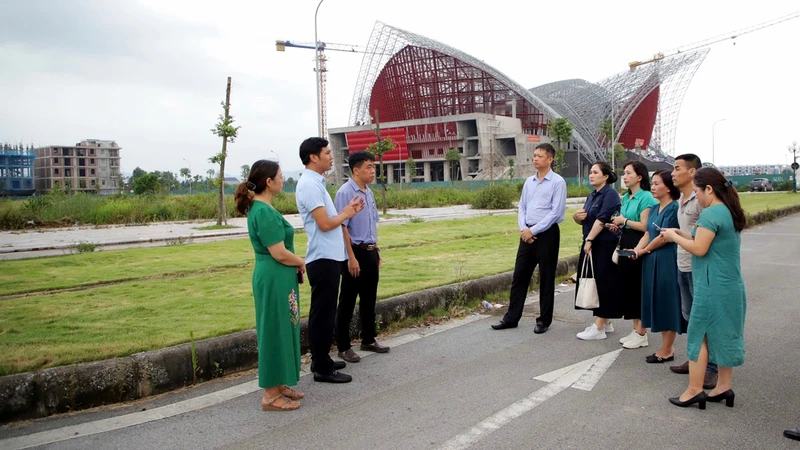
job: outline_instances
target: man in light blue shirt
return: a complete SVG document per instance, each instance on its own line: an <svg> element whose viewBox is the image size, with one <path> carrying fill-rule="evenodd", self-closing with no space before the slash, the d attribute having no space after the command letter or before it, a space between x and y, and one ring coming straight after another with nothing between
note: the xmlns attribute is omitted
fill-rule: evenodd
<svg viewBox="0 0 800 450"><path fill-rule="evenodd" d="M340 278L343 264L347 257L344 238L341 226L345 220L352 218L364 207L364 198L355 198L338 214L331 198L326 189L323 174L332 168L333 158L326 139L313 137L305 140L300 147L300 158L305 167L296 188L296 201L308 238L308 246L305 262L311 290L311 296L308 329L312 358L312 367L315 382L348 383L353 378L336 370L346 367L344 362L334 363L329 354L333 334Z"/></svg>
<svg viewBox="0 0 800 450"><path fill-rule="evenodd" d="M335 205L340 212L356 197L366 198L365 210L351 219L345 220L343 229L348 253L347 270L343 271L340 297L336 317L336 341L340 357L345 361L354 363L360 361L360 357L351 347L350 325L357 298L359 298L359 312L361 336L362 339L360 349L377 353L386 353L391 349L376 342L375 309L381 259L377 235L378 212L373 193L369 186L375 179L375 156L365 151L358 151L349 155L350 179L338 191L335 198Z"/></svg>
<svg viewBox="0 0 800 450"><path fill-rule="evenodd" d="M550 169L555 155L555 150L551 144L539 144L534 151L533 164L537 171L535 175L528 178L524 184L518 208L518 223L521 234L512 282L509 309L501 321L491 327L497 330L516 327L521 317L534 269L538 264L540 291L539 296L540 312L534 332L538 334L546 332L552 321L554 303L556 271L560 246L560 230L558 224L562 222L565 214L567 189L564 179Z"/></svg>

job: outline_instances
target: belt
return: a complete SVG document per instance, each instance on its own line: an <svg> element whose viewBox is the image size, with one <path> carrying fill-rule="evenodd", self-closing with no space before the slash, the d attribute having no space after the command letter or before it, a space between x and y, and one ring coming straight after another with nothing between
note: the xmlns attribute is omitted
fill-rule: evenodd
<svg viewBox="0 0 800 450"><path fill-rule="evenodd" d="M378 250L377 244L352 244L351 243L352 247L370 251L374 250Z"/></svg>

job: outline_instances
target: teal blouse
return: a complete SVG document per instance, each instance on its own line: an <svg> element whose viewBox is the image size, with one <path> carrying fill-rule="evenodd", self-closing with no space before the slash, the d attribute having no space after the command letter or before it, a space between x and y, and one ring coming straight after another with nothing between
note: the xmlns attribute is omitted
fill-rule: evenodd
<svg viewBox="0 0 800 450"><path fill-rule="evenodd" d="M658 204L658 201L654 199L650 191L639 189L633 197L631 198L629 194L625 193L622 198L620 214L630 221L640 222L641 214L644 211Z"/></svg>

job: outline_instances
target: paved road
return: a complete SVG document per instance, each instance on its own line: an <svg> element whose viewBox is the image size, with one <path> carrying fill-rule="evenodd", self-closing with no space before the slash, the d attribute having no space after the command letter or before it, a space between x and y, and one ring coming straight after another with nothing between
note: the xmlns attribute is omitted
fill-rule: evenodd
<svg viewBox="0 0 800 450"><path fill-rule="evenodd" d="M79 413L0 428L0 449L70 438L46 446L53 449L214 448L256 449L271 448L387 449L468 448L482 449L559 448L673 448L800 449L800 445L781 436L783 428L800 426L798 351L800 344L797 323L800 311L796 288L791 285L800 272L800 215L744 232L742 259L748 293L747 364L735 371L736 406L732 409L710 403L707 410L674 408L666 399L683 391L688 378L669 372L666 366L645 364L644 359L660 342L660 337L651 333L649 349L621 350L616 340L628 331L628 324L616 320L617 332L605 341L581 342L574 335L590 322L589 314L571 309L571 287L561 287L556 306L556 321L548 333L536 336L532 331L537 304L528 306L520 328L497 332L488 327L496 317L474 316L442 327L412 329L386 339L395 347L388 355L369 355L346 370L356 379L348 385L319 385L304 375L298 387L308 394L301 409L292 413L264 413L259 410L260 393L254 383L254 373L221 380L134 404ZM685 338L680 336L676 345L677 360L685 359ZM109 426L113 431L89 434Z"/></svg>

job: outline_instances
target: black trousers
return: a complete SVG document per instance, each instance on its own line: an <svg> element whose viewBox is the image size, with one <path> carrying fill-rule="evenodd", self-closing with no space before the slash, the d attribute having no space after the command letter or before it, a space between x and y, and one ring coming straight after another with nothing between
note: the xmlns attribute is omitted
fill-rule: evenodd
<svg viewBox="0 0 800 450"><path fill-rule="evenodd" d="M332 342L342 262L328 259L320 259L307 264L307 272L311 290L311 296L308 326L308 332L311 350L312 362L315 372L322 374L329 374L333 372L333 361L329 355Z"/></svg>
<svg viewBox="0 0 800 450"><path fill-rule="evenodd" d="M346 263L343 264L341 289L336 317L336 341L339 352L343 352L351 348L351 338L350 327L357 297L359 297L359 313L361 336L361 343L366 344L371 344L375 342L376 328L375 308L377 297L377 290L379 279L379 270L378 266L379 256L378 250L369 250L353 247L353 251L360 268L360 274L356 279L350 274Z"/></svg>
<svg viewBox="0 0 800 450"><path fill-rule="evenodd" d="M551 326L553 315L556 271L560 244L560 229L557 223L547 230L537 235L533 243L528 244L520 240L516 259L511 288L509 308L503 319L504 323L515 324L520 320L534 270L539 265L539 280L540 290L539 294L540 312L537 322L545 326Z"/></svg>

